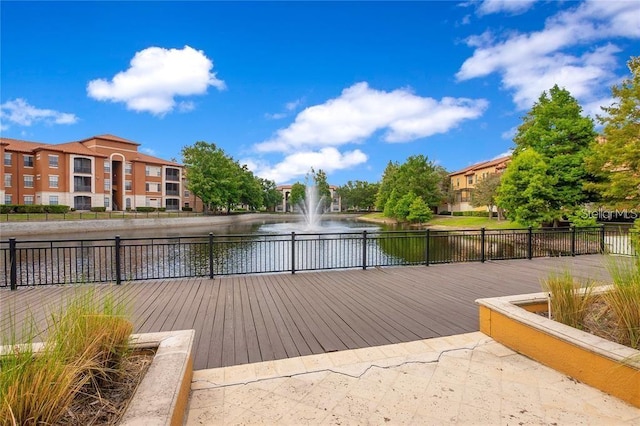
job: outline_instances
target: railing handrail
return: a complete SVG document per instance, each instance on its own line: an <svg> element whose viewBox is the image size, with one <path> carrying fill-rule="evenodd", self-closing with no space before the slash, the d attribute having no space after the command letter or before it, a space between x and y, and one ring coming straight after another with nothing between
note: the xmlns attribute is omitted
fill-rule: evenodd
<svg viewBox="0 0 640 426"><path fill-rule="evenodd" d="M20 241L14 238L0 242L0 269L4 267L4 274L0 273L0 287L16 287L28 285L57 284L82 280L96 282L144 279L223 275L268 272L289 272L341 268L365 268L374 266L409 265L511 259L520 259L547 256L568 256L608 252L631 255L637 255L631 242L636 231L607 231L603 226L535 229L527 228L489 230L484 228L475 229L376 231L320 232L200 235L191 236L90 238L31 240Z"/></svg>

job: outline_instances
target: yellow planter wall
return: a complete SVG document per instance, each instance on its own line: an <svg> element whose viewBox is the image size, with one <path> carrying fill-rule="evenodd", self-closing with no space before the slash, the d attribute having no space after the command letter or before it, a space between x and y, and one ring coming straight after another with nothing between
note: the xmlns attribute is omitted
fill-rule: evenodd
<svg viewBox="0 0 640 426"><path fill-rule="evenodd" d="M635 406L640 407L640 370L625 364L571 343L495 311L485 306L480 306L479 314L480 318L480 330L502 344L541 363L566 374L580 381L621 399Z"/></svg>

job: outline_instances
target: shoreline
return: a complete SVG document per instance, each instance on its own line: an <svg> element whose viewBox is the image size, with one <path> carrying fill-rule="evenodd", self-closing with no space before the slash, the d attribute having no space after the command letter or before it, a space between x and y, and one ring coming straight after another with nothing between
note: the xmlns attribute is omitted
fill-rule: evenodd
<svg viewBox="0 0 640 426"><path fill-rule="evenodd" d="M206 227L216 227L238 225L248 225L268 221L280 222L289 221L293 218L302 218L297 214L251 213L232 215L218 215L179 218L135 218L113 219L100 219L57 221L7 222L0 222L0 239L4 240L14 237L42 235L50 235L76 233L85 233L129 230L133 228L137 230L147 230L172 228L176 229ZM359 219L358 215L337 213L335 214L325 214L329 218L344 218Z"/></svg>

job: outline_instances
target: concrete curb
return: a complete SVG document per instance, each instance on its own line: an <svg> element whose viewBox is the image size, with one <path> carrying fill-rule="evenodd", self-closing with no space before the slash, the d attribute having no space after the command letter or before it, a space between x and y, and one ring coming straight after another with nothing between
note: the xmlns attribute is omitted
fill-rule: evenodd
<svg viewBox="0 0 640 426"><path fill-rule="evenodd" d="M132 335L133 348L157 348L156 354L152 363L135 393L119 425L133 426L182 425L188 401L193 371L193 363L192 348L195 334L195 330L184 330L165 332Z"/></svg>

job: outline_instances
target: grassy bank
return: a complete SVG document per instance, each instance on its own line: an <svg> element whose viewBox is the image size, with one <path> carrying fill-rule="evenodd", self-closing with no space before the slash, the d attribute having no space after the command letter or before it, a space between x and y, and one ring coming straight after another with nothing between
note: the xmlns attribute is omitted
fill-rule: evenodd
<svg viewBox="0 0 640 426"><path fill-rule="evenodd" d="M470 228L475 229L483 228L490 229L503 229L522 228L522 226L507 220L502 220L492 219L485 217L459 216L437 216L425 224L427 227L448 227L458 229ZM397 222L393 219L386 217L380 212L366 214L359 217L360 220L384 224L393 224Z"/></svg>

